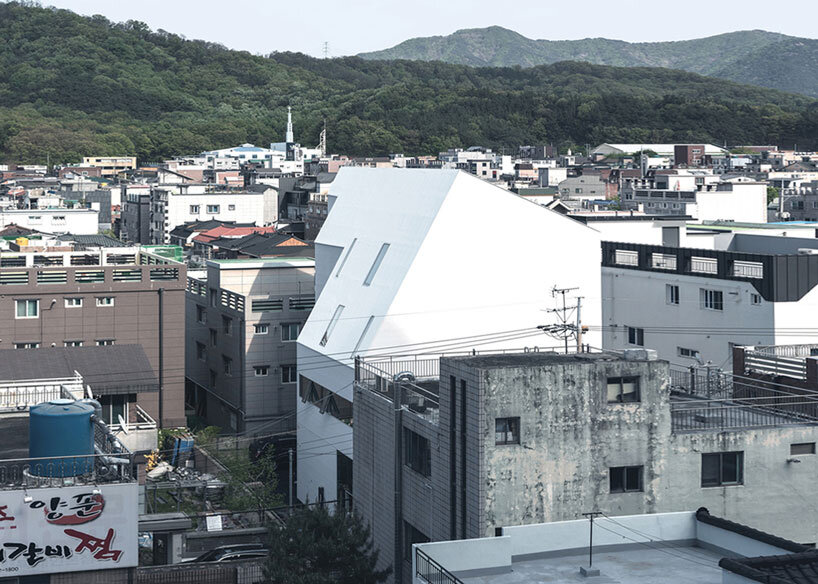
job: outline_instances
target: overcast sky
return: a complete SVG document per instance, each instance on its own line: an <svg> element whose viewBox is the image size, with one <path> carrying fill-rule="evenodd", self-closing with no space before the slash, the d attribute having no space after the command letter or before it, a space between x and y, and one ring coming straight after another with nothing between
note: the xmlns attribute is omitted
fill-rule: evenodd
<svg viewBox="0 0 818 584"><path fill-rule="evenodd" d="M501 25L531 38L559 40L593 37L615 38L630 41L657 41L696 38L735 30L760 29L813 38L818 14L818 0L795 0L788 3L786 10L774 10L767 0L745 0L741 2L720 2L693 0L685 4L638 0L598 0L570 1L542 0L531 2L503 3L496 0L411 0L400 2L389 0L259 0L232 3L221 0L43 0L41 4L67 8L84 15L101 14L114 21L133 19L145 22L153 29L159 28L191 38L218 42L228 47L264 54L276 51L297 51L321 57L324 42L328 42L330 56L348 55L390 47L411 37L449 34L458 29Z"/></svg>

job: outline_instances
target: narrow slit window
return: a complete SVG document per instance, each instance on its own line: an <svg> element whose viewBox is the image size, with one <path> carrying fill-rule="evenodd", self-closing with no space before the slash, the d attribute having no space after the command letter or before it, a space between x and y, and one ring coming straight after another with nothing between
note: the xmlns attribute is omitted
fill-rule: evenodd
<svg viewBox="0 0 818 584"><path fill-rule="evenodd" d="M330 336L338 321L345 307L344 305L338 305L330 321L320 342L320 346L326 346Z"/></svg>
<svg viewBox="0 0 818 584"><path fill-rule="evenodd" d="M372 283L373 279L379 268L390 246L388 243L384 243L381 247L364 281L364 286L368 286Z"/></svg>
<svg viewBox="0 0 818 584"><path fill-rule="evenodd" d="M353 354L357 354L372 324L374 319L374 315L370 316L353 350Z"/></svg>
<svg viewBox="0 0 818 584"><path fill-rule="evenodd" d="M350 254L352 251L357 241L355 237L347 249L335 274L335 277L339 277L340 273L348 259Z"/></svg>

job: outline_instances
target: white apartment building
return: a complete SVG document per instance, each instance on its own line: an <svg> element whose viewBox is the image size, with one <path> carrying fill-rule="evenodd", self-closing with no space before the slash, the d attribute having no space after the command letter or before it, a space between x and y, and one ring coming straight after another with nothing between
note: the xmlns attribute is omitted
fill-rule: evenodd
<svg viewBox="0 0 818 584"><path fill-rule="evenodd" d="M661 358L678 367L697 367L708 364L716 368L730 369L732 360L732 347L736 345L766 345L812 343L818 321L818 239L768 236L742 233L724 233L711 238L713 245L710 249L603 241L602 280L603 348L617 350L642 347L656 350Z"/></svg>
<svg viewBox="0 0 818 584"><path fill-rule="evenodd" d="M0 209L0 229L12 224L50 234L62 234L69 233L77 235L86 235L98 233L98 221L99 211L92 209L80 209L54 208L50 209Z"/></svg>
<svg viewBox="0 0 818 584"><path fill-rule="evenodd" d="M546 335L536 327L558 323L558 316L547 310L561 306L562 296L551 294L554 288L572 288L567 303L582 295L582 322L600 323L599 234L595 230L464 172L449 170L344 168L339 172L329 191L329 214L316 240L316 304L298 340L299 389L301 400L298 411L298 498L303 501L335 498L340 462L347 466L353 455L351 419L355 356L414 354L557 345L562 342ZM517 228L511 236L495 237L490 229L498 216L513 217ZM590 331L583 341L597 346L602 339L598 332Z"/></svg>
<svg viewBox="0 0 818 584"><path fill-rule="evenodd" d="M724 182L718 175L703 171L691 171L672 174L657 174L651 178L629 180L623 185L621 197L623 208L643 210L646 214L687 216L697 221L730 221L754 223L764 223L767 219L766 183L756 182L745 179L736 179Z"/></svg>

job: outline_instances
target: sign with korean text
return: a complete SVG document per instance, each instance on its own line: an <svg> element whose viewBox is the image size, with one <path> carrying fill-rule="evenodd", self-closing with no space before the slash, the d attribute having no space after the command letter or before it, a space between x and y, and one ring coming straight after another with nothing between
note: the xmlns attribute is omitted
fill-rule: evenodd
<svg viewBox="0 0 818 584"><path fill-rule="evenodd" d="M117 484L113 485L63 487L59 488L33 488L27 491L19 490L0 491L0 578L52 573L133 567L138 565L137 522L137 484Z"/></svg>

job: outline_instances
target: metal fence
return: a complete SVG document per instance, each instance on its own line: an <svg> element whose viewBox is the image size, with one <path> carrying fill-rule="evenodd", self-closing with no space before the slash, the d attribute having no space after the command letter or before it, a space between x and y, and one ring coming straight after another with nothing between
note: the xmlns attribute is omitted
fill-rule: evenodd
<svg viewBox="0 0 818 584"><path fill-rule="evenodd" d="M462 581L418 548L415 548L415 572L418 577L429 584L463 584Z"/></svg>
<svg viewBox="0 0 818 584"><path fill-rule="evenodd" d="M10 459L0 460L0 489L71 486L85 484L92 485L106 483L132 482L135 478L133 471L133 456L129 451L116 454L102 454L40 458Z"/></svg>
<svg viewBox="0 0 818 584"><path fill-rule="evenodd" d="M149 567L141 567L137 569L136 584L262 584L265 580L263 572L263 562L256 560L248 560L246 561L235 561L220 563L194 563Z"/></svg>
<svg viewBox="0 0 818 584"><path fill-rule="evenodd" d="M671 390L677 392L705 398L730 398L733 394L733 375L711 367L693 367L686 369L670 368Z"/></svg>

